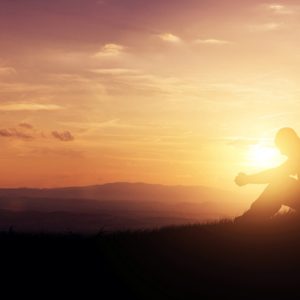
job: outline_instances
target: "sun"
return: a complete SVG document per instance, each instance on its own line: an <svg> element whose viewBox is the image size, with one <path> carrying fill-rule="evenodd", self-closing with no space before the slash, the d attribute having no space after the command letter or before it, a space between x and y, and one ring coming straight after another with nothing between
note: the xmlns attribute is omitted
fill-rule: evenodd
<svg viewBox="0 0 300 300"><path fill-rule="evenodd" d="M282 157L277 149L273 147L267 146L260 144L251 145L248 151L248 157L249 165L256 168L263 168L274 167L280 163L282 162Z"/></svg>

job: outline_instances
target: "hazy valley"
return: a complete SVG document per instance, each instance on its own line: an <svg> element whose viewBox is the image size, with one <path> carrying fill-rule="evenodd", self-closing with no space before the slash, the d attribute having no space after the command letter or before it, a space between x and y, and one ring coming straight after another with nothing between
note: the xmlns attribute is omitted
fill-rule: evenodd
<svg viewBox="0 0 300 300"><path fill-rule="evenodd" d="M139 183L113 183L101 185L82 187L76 187L53 189L29 189L25 188L15 189L0 189L0 230L12 229L18 231L47 231L54 232L69 231L94 233L100 230L140 229L160 227L169 225L194 223L231 217L241 212L243 207L235 194L220 190L199 186L169 186Z"/></svg>

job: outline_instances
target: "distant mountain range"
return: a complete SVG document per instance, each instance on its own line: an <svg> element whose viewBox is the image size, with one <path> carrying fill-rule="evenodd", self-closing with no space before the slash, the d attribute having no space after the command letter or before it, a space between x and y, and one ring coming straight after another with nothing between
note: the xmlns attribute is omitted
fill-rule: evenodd
<svg viewBox="0 0 300 300"><path fill-rule="evenodd" d="M229 192L201 186L170 186L141 183L124 183L120 182L93 186L44 189L21 188L15 189L0 189L0 230L12 227L18 230L51 231L95 231L103 228L108 230L156 227L175 224L191 223L233 216L241 211L242 207L235 194Z"/></svg>

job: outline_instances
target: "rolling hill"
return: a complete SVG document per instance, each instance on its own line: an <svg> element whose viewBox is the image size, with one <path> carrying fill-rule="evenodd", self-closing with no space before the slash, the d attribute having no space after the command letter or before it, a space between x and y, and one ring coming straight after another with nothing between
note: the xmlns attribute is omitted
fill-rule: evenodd
<svg viewBox="0 0 300 300"><path fill-rule="evenodd" d="M11 189L0 189L0 229L6 229L12 227L18 230L51 231L84 231L94 232L102 228L108 230L150 228L168 225L191 223L222 218L231 217L241 212L243 208L236 195L229 192L200 186L169 186L140 183L111 183L102 185L48 189L31 189L27 188Z"/></svg>

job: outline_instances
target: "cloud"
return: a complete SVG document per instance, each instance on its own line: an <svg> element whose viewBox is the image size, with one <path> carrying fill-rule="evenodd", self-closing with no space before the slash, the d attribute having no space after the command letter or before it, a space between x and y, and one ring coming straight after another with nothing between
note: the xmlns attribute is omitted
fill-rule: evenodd
<svg viewBox="0 0 300 300"><path fill-rule="evenodd" d="M231 42L226 40L214 39L199 39L195 40L196 45L197 44L214 45L223 45L230 44Z"/></svg>
<svg viewBox="0 0 300 300"><path fill-rule="evenodd" d="M70 126L79 128L92 129L112 128L145 128L145 126L141 126L141 125L136 126L131 124L125 123L121 123L119 119L113 119L109 120L100 122L61 122L62 125Z"/></svg>
<svg viewBox="0 0 300 300"><path fill-rule="evenodd" d="M50 147L52 148L44 147L32 147L34 148L30 149L29 148L28 155L33 155L34 157L39 156L45 157L46 156L60 156L76 158L80 158L84 157L85 152L81 150L74 149L60 148L56 148Z"/></svg>
<svg viewBox="0 0 300 300"><path fill-rule="evenodd" d="M163 33L157 36L162 40L166 42L174 43L178 43L182 40L179 37L171 33Z"/></svg>
<svg viewBox="0 0 300 300"><path fill-rule="evenodd" d="M105 44L101 49L100 51L95 54L94 53L94 57L98 58L105 57L114 57L118 56L124 52L125 47L121 45L112 43L108 43L110 44Z"/></svg>
<svg viewBox="0 0 300 300"><path fill-rule="evenodd" d="M264 5L266 9L270 11L275 14L282 15L286 15L293 14L296 12L291 8L281 4L277 4L275 3L273 4L268 4Z"/></svg>
<svg viewBox="0 0 300 300"><path fill-rule="evenodd" d="M9 138L15 138L27 140L29 139L33 139L34 137L31 135L18 130L14 128L10 128L12 129L1 129L0 132L0 137Z"/></svg>
<svg viewBox="0 0 300 300"><path fill-rule="evenodd" d="M10 67L0 67L0 76L9 76L14 75L16 74L16 70L14 68Z"/></svg>
<svg viewBox="0 0 300 300"><path fill-rule="evenodd" d="M18 126L25 129L33 129L34 128L33 125L32 125L28 123L23 122L18 125Z"/></svg>
<svg viewBox="0 0 300 300"><path fill-rule="evenodd" d="M39 92L48 93L53 92L52 88L47 85L40 84L36 83L25 83L14 81L7 82L1 81L0 82L0 94L17 93L35 93Z"/></svg>
<svg viewBox="0 0 300 300"><path fill-rule="evenodd" d="M50 138L48 134L44 134L44 132L43 131L35 130L33 125L28 123L22 122L24 123L20 123L14 128L10 128L0 129L0 137L7 138L14 138L26 140L35 139L48 139ZM52 137L65 142L74 140L74 136L68 131L61 131L63 132L56 131L52 131L51 133Z"/></svg>
<svg viewBox="0 0 300 300"><path fill-rule="evenodd" d="M89 123L92 128L134 128L135 126L128 124L121 123L119 119L112 119L107 121L101 122L99 122Z"/></svg>
<svg viewBox="0 0 300 300"><path fill-rule="evenodd" d="M14 103L10 104L4 104L0 105L0 111L54 111L58 110L63 109L63 107L58 105L52 104L47 104L29 103Z"/></svg>
<svg viewBox="0 0 300 300"><path fill-rule="evenodd" d="M271 23L268 23L252 25L249 26L250 31L257 32L263 32L274 31L280 29L282 26L282 24L273 22L269 22Z"/></svg>
<svg viewBox="0 0 300 300"><path fill-rule="evenodd" d="M52 134L53 137L61 141L65 142L72 141L74 140L74 136L68 131L59 132L57 131L53 131Z"/></svg>
<svg viewBox="0 0 300 300"><path fill-rule="evenodd" d="M109 69L94 69L90 70L90 72L102 75L127 75L138 74L141 72L138 70L133 69L115 68L111 68Z"/></svg>

